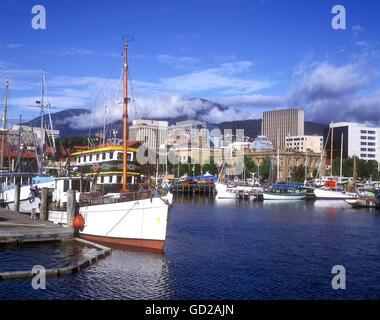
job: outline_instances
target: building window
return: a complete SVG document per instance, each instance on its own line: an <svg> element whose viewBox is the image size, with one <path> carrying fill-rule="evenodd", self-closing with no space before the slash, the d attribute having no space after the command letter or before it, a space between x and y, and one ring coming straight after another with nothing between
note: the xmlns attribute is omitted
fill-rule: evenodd
<svg viewBox="0 0 380 320"><path fill-rule="evenodd" d="M362 154L361 153L360 157L364 158L368 156L366 154Z"/></svg>
<svg viewBox="0 0 380 320"><path fill-rule="evenodd" d="M376 131L368 131L368 134L376 134Z"/></svg>
<svg viewBox="0 0 380 320"><path fill-rule="evenodd" d="M377 151L373 148L368 148L368 152L374 152Z"/></svg>
<svg viewBox="0 0 380 320"><path fill-rule="evenodd" d="M373 142L368 142L368 146L374 146L377 145Z"/></svg>
<svg viewBox="0 0 380 320"><path fill-rule="evenodd" d="M361 136L361 139L366 140L368 138L365 136Z"/></svg>
<svg viewBox="0 0 380 320"><path fill-rule="evenodd" d="M360 131L362 134L366 134L368 132L366 130L362 130Z"/></svg>
<svg viewBox="0 0 380 320"><path fill-rule="evenodd" d="M368 157L371 158L375 158L375 154L368 154Z"/></svg>
<svg viewBox="0 0 380 320"><path fill-rule="evenodd" d="M365 142L361 142L362 147L363 146L366 146L368 144Z"/></svg>
<svg viewBox="0 0 380 320"><path fill-rule="evenodd" d="M367 151L367 149L365 148L361 148L361 151ZM368 148L368 150L369 150L369 149Z"/></svg>
<svg viewBox="0 0 380 320"><path fill-rule="evenodd" d="M370 136L369 135L368 140L376 140L376 137Z"/></svg>

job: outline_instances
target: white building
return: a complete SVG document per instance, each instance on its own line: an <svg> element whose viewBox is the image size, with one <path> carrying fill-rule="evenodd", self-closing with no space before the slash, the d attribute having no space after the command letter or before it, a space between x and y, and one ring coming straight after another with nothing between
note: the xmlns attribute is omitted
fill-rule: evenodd
<svg viewBox="0 0 380 320"><path fill-rule="evenodd" d="M341 147L343 138L343 159L355 156L354 155L363 160L373 160L380 161L380 127L375 127L360 123L347 122L333 123L333 157L335 158L340 157ZM332 124L330 124L330 134L326 148L329 153L331 149L331 131ZM327 136L329 130L325 129L324 135Z"/></svg>
<svg viewBox="0 0 380 320"><path fill-rule="evenodd" d="M285 142L286 149L290 150L291 151L295 151L306 152L306 150L310 150L316 153L320 153L323 149L323 136L293 136L289 137L286 137Z"/></svg>
<svg viewBox="0 0 380 320"><path fill-rule="evenodd" d="M162 146L166 145L167 138L168 132L168 121L143 120L133 120L133 124L129 128L129 136L128 140L134 140L139 141L145 144L147 148L154 150L158 149Z"/></svg>
<svg viewBox="0 0 380 320"><path fill-rule="evenodd" d="M195 142L199 142L199 139L207 139L208 135L206 127L206 122L194 120L187 120L185 121L178 122L174 125L169 127L167 144L171 145L184 146Z"/></svg>

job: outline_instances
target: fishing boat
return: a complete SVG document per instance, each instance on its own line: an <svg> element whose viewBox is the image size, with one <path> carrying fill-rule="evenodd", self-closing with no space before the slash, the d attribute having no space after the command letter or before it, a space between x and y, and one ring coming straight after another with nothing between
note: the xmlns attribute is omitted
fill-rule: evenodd
<svg viewBox="0 0 380 320"><path fill-rule="evenodd" d="M378 204L375 198L376 197L364 197L366 198L351 199L347 199L344 201L352 206L352 207L357 208L377 208L378 206Z"/></svg>
<svg viewBox="0 0 380 320"><path fill-rule="evenodd" d="M255 199L256 195L253 191L253 188L250 186L241 186L233 184L223 183L219 182L215 182L215 189L217 193L216 196L217 199L237 199L241 196L247 195L252 199L250 200Z"/></svg>
<svg viewBox="0 0 380 320"><path fill-rule="evenodd" d="M166 237L169 210L173 197L170 192L162 190L154 190L150 188L146 188L138 182L139 175L135 162L137 149L127 143L127 105L129 100L127 96L127 42L124 46L124 95L123 118L123 147L102 147L84 151L73 155L76 159L76 180L81 181L80 177L84 175L93 176L93 179L90 192L82 192L79 201L79 215L84 219L77 226L81 238L100 243L113 247L124 248L136 247L163 251ZM58 191L66 183L67 188L71 178L57 180L57 193L55 201L61 205L67 197L67 189L62 191L59 196ZM119 188L118 192L114 192Z"/></svg>
<svg viewBox="0 0 380 320"><path fill-rule="evenodd" d="M290 185L278 184L274 184L266 190L262 192L264 201L267 200L304 200L306 196L306 191L302 190L299 185Z"/></svg>

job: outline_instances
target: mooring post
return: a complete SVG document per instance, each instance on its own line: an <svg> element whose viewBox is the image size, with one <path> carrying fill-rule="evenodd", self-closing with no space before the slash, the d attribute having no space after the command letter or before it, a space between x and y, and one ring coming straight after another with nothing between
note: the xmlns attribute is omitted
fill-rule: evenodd
<svg viewBox="0 0 380 320"><path fill-rule="evenodd" d="M15 212L19 212L20 202L20 195L21 185L20 178L16 178L14 196L14 210Z"/></svg>
<svg viewBox="0 0 380 320"><path fill-rule="evenodd" d="M67 191L67 227L72 229L74 228L73 224L74 216L75 218L76 199L76 191L71 189Z"/></svg>
<svg viewBox="0 0 380 320"><path fill-rule="evenodd" d="M40 216L40 220L44 220L44 221L48 220L48 188L44 187L41 192L41 199Z"/></svg>

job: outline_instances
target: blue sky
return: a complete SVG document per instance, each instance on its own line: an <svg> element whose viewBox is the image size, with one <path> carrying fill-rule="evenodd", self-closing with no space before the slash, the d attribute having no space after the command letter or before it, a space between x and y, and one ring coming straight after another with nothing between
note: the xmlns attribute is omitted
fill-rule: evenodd
<svg viewBox="0 0 380 320"><path fill-rule="evenodd" d="M132 117L174 117L185 113L190 117L195 116L203 106L185 99L199 97L222 103L230 107L222 112L212 107L205 120L215 122L261 117L262 111L276 108L295 107L305 109L305 119L319 122L342 121L369 121L380 124L380 84L378 76L379 65L380 3L376 1L338 1L326 0L304 1L262 0L230 1L224 0L128 1L22 1L2 0L0 4L0 94L3 102L5 78L9 77L9 118L17 118L20 110L27 121L39 115L39 109L27 107L39 99L41 68L45 68L47 98L56 111L68 108L90 108L94 117L75 119L75 124L84 127L103 123L104 105L108 105L107 116L111 121L121 116L121 92L120 77L122 69L122 35L131 34L136 38L129 46L129 63L133 92ZM38 3L46 8L46 30L35 30L31 27L32 7ZM346 8L346 30L334 30L331 25L332 7L338 3Z"/></svg>

